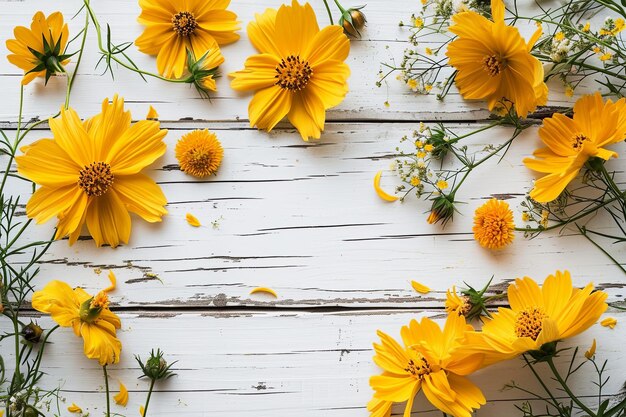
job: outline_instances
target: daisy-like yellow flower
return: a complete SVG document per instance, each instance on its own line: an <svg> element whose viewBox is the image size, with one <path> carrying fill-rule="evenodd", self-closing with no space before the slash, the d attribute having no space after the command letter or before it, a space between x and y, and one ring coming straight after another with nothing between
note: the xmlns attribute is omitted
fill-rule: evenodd
<svg viewBox="0 0 626 417"><path fill-rule="evenodd" d="M457 293L456 286L453 286L452 289L448 289L446 294L445 309L448 314L455 314L465 316L471 311L472 305L469 297L462 294L460 295Z"/></svg>
<svg viewBox="0 0 626 417"><path fill-rule="evenodd" d="M509 206L505 201L495 199L491 199L475 211L473 231L475 240L483 247L491 249L500 249L512 243L514 236L515 224L514 226L513 214Z"/></svg>
<svg viewBox="0 0 626 417"><path fill-rule="evenodd" d="M232 88L239 91L256 91L249 105L248 110L251 125L269 131L286 116L305 141L311 138L319 138L324 127L326 110L341 103L348 91L347 80L351 70L344 62L349 53L350 43L340 26L332 25L320 30L312 7L307 3L303 6L294 0L291 6L283 5L277 10L268 9L262 14L256 14L256 20L248 25L248 34L252 43L260 53L249 57L245 63L245 69L230 74Z"/></svg>
<svg viewBox="0 0 626 417"><path fill-rule="evenodd" d="M127 243L130 236L131 226L130 212L135 213L148 222L159 222L166 211L164 207L167 201L159 186L149 177L141 173L142 169L151 164L165 152L166 146L163 139L168 130L161 130L159 121L143 120L131 125L131 113L124 110L124 100L115 96L110 104L107 98L103 101L101 113L83 122L73 109L62 109L58 119L50 118L49 123L54 139L42 139L22 149L24 155L16 157L18 172L40 186L27 203L25 212L38 223L43 223L55 216L59 218L55 240L69 235L70 246L77 240L85 223L97 246L108 244L115 247L122 242Z"/></svg>
<svg viewBox="0 0 626 417"><path fill-rule="evenodd" d="M473 11L458 13L452 16L455 25L448 27L458 37L449 44L446 54L449 58L449 63L458 71L455 80L460 93L466 99L487 100L489 109L493 110L497 107L509 108L513 104L518 115L524 117L538 106L546 103L548 90L543 80L544 75L543 66L530 52L534 44L541 34L541 27L537 30L528 43L521 36L517 28L505 24L504 18L505 8L502 0L492 0L491 7L493 22Z"/></svg>
<svg viewBox="0 0 626 417"><path fill-rule="evenodd" d="M407 402L404 417L410 417L414 398L421 389L430 403L445 413L455 417L470 417L473 410L478 408L487 401L481 392L466 376L481 367L484 355L460 349L467 333L473 332L473 328L467 324L463 316L449 315L442 331L438 324L428 318L423 318L420 323L413 319L408 326L404 326L400 329L404 347L382 331L377 331L382 344L374 344L375 353L374 362L384 370L383 374L370 378L370 386L375 390L374 399L390 402Z"/></svg>
<svg viewBox="0 0 626 417"><path fill-rule="evenodd" d="M180 78L187 67L189 50L196 59L202 56L208 51L213 50L220 45L232 43L239 39L239 35L234 32L240 29L236 14L227 10L231 0L138 0L142 11L137 21L146 26L144 32L136 39L135 43L141 52L151 55L156 55L158 72L166 78Z"/></svg>
<svg viewBox="0 0 626 417"><path fill-rule="evenodd" d="M528 277L517 279L508 288L508 301L511 308L499 308L497 313L492 313L492 319L485 322L480 333L468 334L468 346L477 351L485 353L485 363L488 364L512 358L526 352L539 351L544 345L578 335L593 325L608 307L606 302L607 294L602 291L595 291L591 283L580 289L573 287L569 271L557 271L555 275L548 276L541 287L532 279Z"/></svg>
<svg viewBox="0 0 626 417"><path fill-rule="evenodd" d="M437 181L436 186L439 190L443 190L447 188L448 188L448 182L440 179L440 180Z"/></svg>
<svg viewBox="0 0 626 417"><path fill-rule="evenodd" d="M175 153L181 169L184 173L200 178L216 173L222 161L224 151L216 135L205 129L203 130L195 130L184 135L181 138L177 143Z"/></svg>
<svg viewBox="0 0 626 417"><path fill-rule="evenodd" d="M22 80L22 86L27 84L37 77L45 77L46 84L51 75L65 72L63 66L69 62L70 55L64 54L69 38L69 31L62 14L56 11L47 17L40 11L33 16L30 29L23 26L18 26L14 28L15 39L6 40L7 49L11 52L7 57L10 62L23 70L25 74Z"/></svg>
<svg viewBox="0 0 626 417"><path fill-rule="evenodd" d="M542 203L553 201L561 194L566 187L577 175L585 163L591 158L599 158L606 161L612 157L617 157L617 153L604 148L608 145L623 141L626 136L626 99L622 98L615 102L610 100L604 101L598 91L593 95L584 96L576 102L573 109L574 113L572 118L556 113L550 118L544 119L543 124L539 131L539 136L546 147L533 152L536 159L528 158L524 159L524 164L532 170L548 174L536 181L533 189L530 193L531 198Z"/></svg>
<svg viewBox="0 0 626 417"><path fill-rule="evenodd" d="M41 312L50 314L52 319L63 327L72 327L75 335L83 338L85 355L91 359L97 359L101 365L115 364L119 362L122 345L116 335L116 330L121 327L120 318L109 310L109 302L107 292L101 291L96 296L92 296L80 288L73 289L66 283L55 280L47 284L43 289L33 294L32 303L33 308Z"/></svg>

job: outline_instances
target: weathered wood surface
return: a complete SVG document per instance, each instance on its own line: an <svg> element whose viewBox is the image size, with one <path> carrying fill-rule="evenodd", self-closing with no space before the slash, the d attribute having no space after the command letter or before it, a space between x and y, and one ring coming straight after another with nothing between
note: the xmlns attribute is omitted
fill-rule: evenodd
<svg viewBox="0 0 626 417"><path fill-rule="evenodd" d="M570 230L552 231L529 241L520 234L513 245L499 253L486 252L471 239L472 213L484 200L496 195L509 201L521 226L521 203L534 177L520 162L539 144L536 127L523 132L500 163L490 162L471 176L459 197L461 214L444 229L426 224L428 204L410 197L403 203L384 203L372 191L373 173L384 169L383 186L390 191L399 183L390 169L399 139L417 127L415 121L446 120L461 133L474 128L489 116L483 103L466 103L454 92L441 103L433 96L417 96L392 77L381 89L375 86L381 61L400 58L407 33L396 25L420 7L414 0L372 1L367 6L369 25L363 40L352 41L350 93L340 106L328 112L326 131L318 143L306 143L285 123L269 134L248 128L247 117L248 96L230 91L226 75L218 81L219 92L209 101L200 100L193 88L148 80L117 68L114 81L94 68L98 58L93 30L71 101L85 118L99 111L101 100L116 93L125 97L135 119L143 119L150 103L156 107L167 133L168 152L148 170L167 195L169 213L162 224L149 225L134 217L132 239L126 247L97 249L87 237L70 248L65 240L54 243L42 262L37 288L56 278L95 291L108 285L106 274L110 268L118 276L118 289L111 295L113 306L122 312L124 349L121 363L111 371L131 389L131 404L124 414L134 416L147 385L134 381L139 372L131 354L145 354L153 347L162 347L174 361L178 376L161 386L150 415L229 416L367 416L364 406L371 394L366 379L377 371L371 360L376 328L397 336L399 327L422 314L441 316L445 290L455 283L481 286L492 276L501 289L514 277L528 275L540 280L557 269L570 269L577 285L592 281L609 293L610 301L623 300L625 281L621 272L599 251ZM101 375L96 363L84 359L79 342L66 329L56 332L46 363L47 383L62 385L63 395L97 415L102 412ZM195 181L178 170L172 149L179 136L196 127L214 130L225 147L225 159L217 177ZM491 402L478 416L512 415L523 394L500 390L511 378L526 385L532 384L520 363L511 362L475 376ZM8 39L15 24L28 24L35 10L62 10L69 19L80 6L79 0L40 1L1 1L0 40ZM598 326L575 341L586 349L593 336L599 340L599 355L608 359L613 376L607 393L617 393L623 382L623 334L619 324L613 331ZM142 30L135 20L139 9L134 0L108 0L94 4L102 24L110 23L116 42L133 40ZM25 117L44 119L57 111L65 93L65 79L55 77L45 89L39 81L25 88ZM20 72L0 58L0 121L10 134L16 125ZM241 41L224 49L223 75L237 69L253 50L243 29ZM281 4L279 0L236 0L232 6L245 26L256 12ZM494 129L467 142L477 150L506 136L506 129ZM55 225L35 226L26 240L48 238ZM248 293L255 286L270 286L279 293L278 299ZM154 68L154 59L132 50L131 55L141 67ZM413 278L433 288L428 295L417 295L409 284ZM415 407L414 415L437 415L423 399ZM550 97L550 105L569 105L557 87ZM185 222L185 213L193 213L204 225L194 229ZM611 222L600 217L591 220L598 231L610 229ZM27 198L29 190L25 183L14 183L13 192ZM619 259L626 260L626 248L613 245L610 250ZM314 1L321 24L327 24L321 1ZM28 140L49 136L44 124ZM610 161L623 178L623 161ZM83 18L77 18L69 24L76 34ZM588 382L581 395L593 394ZM623 323L625 315L611 311Z"/></svg>

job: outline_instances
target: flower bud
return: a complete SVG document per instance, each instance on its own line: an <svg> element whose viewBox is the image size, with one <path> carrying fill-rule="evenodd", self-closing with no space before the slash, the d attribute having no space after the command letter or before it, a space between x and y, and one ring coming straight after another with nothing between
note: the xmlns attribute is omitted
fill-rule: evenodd
<svg viewBox="0 0 626 417"><path fill-rule="evenodd" d="M350 8L343 13L339 20L339 25L343 27L344 31L346 34L356 38L361 36L360 31L366 26L367 20L364 13L360 10L366 6L360 6L358 7Z"/></svg>
<svg viewBox="0 0 626 417"><path fill-rule="evenodd" d="M452 220L455 211L454 204L454 200L452 195L441 195L434 198L430 214L427 219L428 224L434 224L441 221L443 226L450 220Z"/></svg>
<svg viewBox="0 0 626 417"><path fill-rule="evenodd" d="M139 378L146 377L152 380L166 379L174 375L176 375L169 370L176 362L174 362L168 365L167 361L163 357L163 352L159 349L156 352L152 350L148 359L145 364L144 364L139 356L135 356L135 358L139 364L144 374Z"/></svg>
<svg viewBox="0 0 626 417"><path fill-rule="evenodd" d="M35 322L31 321L30 323L22 328L21 334L27 342L35 344L40 342L43 333L43 329Z"/></svg>

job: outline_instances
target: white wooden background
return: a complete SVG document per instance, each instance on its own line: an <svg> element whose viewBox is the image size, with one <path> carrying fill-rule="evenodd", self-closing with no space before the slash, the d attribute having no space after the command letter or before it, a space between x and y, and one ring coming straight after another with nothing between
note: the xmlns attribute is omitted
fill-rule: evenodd
<svg viewBox="0 0 626 417"><path fill-rule="evenodd" d="M326 130L319 143L306 143L285 123L269 134L250 129L246 116L249 97L230 90L227 76L222 77L212 101L201 100L193 88L150 80L146 83L133 73L116 69L114 81L94 66L98 59L93 28L70 102L84 117L99 112L101 100L119 92L137 120L143 118L152 103L168 133L168 153L150 168L167 196L169 213L162 224L148 225L135 218L129 246L97 249L87 237L69 248L66 241L55 242L43 260L36 287L58 278L93 292L107 286L106 272L113 269L118 278L118 289L111 294L113 307L122 317L123 360L111 370L113 386L119 377L131 391L129 406L114 411L133 417L144 400L147 383L135 379L140 374L132 354L145 355L152 347L160 347L175 361L176 377L158 386L149 414L156 416L368 416L365 406L371 394L367 378L378 371L371 359L376 328L397 336L409 319L427 315L442 319L445 290L453 284L483 285L491 276L502 289L514 278L529 275L539 280L558 269L570 269L578 286L592 281L609 293L611 302L623 300L625 277L604 255L570 230L555 231L527 241L520 234L509 248L497 253L485 251L471 239L472 211L493 195L508 198L520 225L521 203L533 177L520 162L539 144L535 129L528 129L515 143L499 165L492 162L472 175L460 196L462 213L445 229L425 223L429 204L413 199L391 205L378 199L371 185L374 172L384 169L383 186L391 191L398 181L389 168L398 139L416 128L416 121L447 121L462 132L480 125L488 115L483 103L465 103L454 91L441 103L434 96L418 97L393 78L381 88L375 87L380 62L400 59L407 33L397 26L420 7L415 0L371 0L365 9L369 24L362 40L352 40L350 94L340 106L328 112ZM101 373L96 363L84 358L79 340L66 328L57 332L47 354L45 386L60 385L64 398L99 416L103 409ZM225 160L217 176L200 182L179 172L172 149L182 134L197 127L215 130L225 149ZM479 372L474 378L490 400L478 416L511 415L524 396L501 388L512 380L532 388L532 382L518 360ZM586 348L594 336L599 340L598 356L609 360L608 369L613 375L605 392L616 395L625 380L622 323L612 330L598 326L571 342ZM62 11L68 19L80 8L80 0L18 1L0 0L0 40L8 39L15 24L28 25L35 10ZM103 25L110 24L115 42L133 41L143 30L136 20L139 10L136 0L109 0L93 4ZM45 118L57 111L64 98L66 79L54 78L46 88L39 80L25 88L25 118ZM7 130L15 129L21 72L0 58L0 121ZM243 29L240 41L224 48L223 74L239 69L253 50ZM231 7L245 25L266 7L279 7L280 0L234 0ZM470 142L478 150L508 134L494 129ZM33 228L28 240L47 238L53 230L53 223ZM132 49L131 55L142 68L155 69L155 60ZM440 416L421 398L414 407L414 415ZM582 397L594 393L584 374L574 381ZM256 286L270 286L278 292L278 299L248 292ZM415 294L409 283L413 278L434 289L427 295ZM204 226L192 229L184 219L188 211L200 219ZM550 97L550 105L568 105L558 88ZM327 23L321 0L313 0L321 25ZM27 199L29 188L17 183L11 190ZM45 127L31 134L30 141L50 135ZM626 251L614 245L610 250L623 262ZM83 17L70 22L71 32L79 32ZM607 314L626 321L626 315L611 309ZM623 170L623 162L611 161L612 168ZM10 348L2 345L2 355L10 355ZM51 327L50 319L40 318L41 323Z"/></svg>

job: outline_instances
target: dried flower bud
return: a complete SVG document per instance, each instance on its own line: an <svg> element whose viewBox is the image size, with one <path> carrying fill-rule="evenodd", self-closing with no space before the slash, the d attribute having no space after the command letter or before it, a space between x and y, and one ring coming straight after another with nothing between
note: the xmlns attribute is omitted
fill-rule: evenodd
<svg viewBox="0 0 626 417"><path fill-rule="evenodd" d="M148 359L145 364L142 361L139 356L135 356L135 358L139 364L144 374L140 378L144 376L152 380L166 379L174 375L176 375L169 370L176 362L174 362L168 365L167 361L163 357L163 352L158 348L156 352L152 350Z"/></svg>
<svg viewBox="0 0 626 417"><path fill-rule="evenodd" d="M359 6L345 10L339 20L339 25L343 27L344 31L346 34L356 38L361 36L360 31L366 26L367 20L363 12L359 11L366 6Z"/></svg>
<svg viewBox="0 0 626 417"><path fill-rule="evenodd" d="M30 323L22 328L21 334L27 342L36 344L40 342L43 333L43 329L35 322L31 321Z"/></svg>

